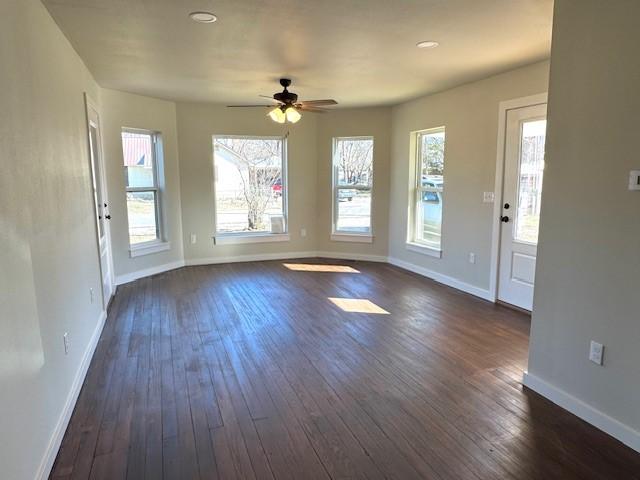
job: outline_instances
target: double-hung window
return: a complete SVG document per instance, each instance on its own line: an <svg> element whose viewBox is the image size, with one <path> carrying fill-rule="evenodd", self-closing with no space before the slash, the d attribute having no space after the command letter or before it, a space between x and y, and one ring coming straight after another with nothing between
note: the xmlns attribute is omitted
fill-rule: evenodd
<svg viewBox="0 0 640 480"><path fill-rule="evenodd" d="M161 135L157 132L141 130L123 129L121 134L122 138L129 237L131 256L159 251L155 246L162 244L168 246L163 232L162 209L162 146Z"/></svg>
<svg viewBox="0 0 640 480"><path fill-rule="evenodd" d="M409 245L424 249L425 253L436 253L439 257L442 247L442 223L444 180L445 143L445 129L444 127L412 133L415 153L413 204L413 219L408 238Z"/></svg>
<svg viewBox="0 0 640 480"><path fill-rule="evenodd" d="M286 139L281 137L234 136L213 136L215 191L215 233L216 243L252 241L279 241L288 239L286 215L287 207Z"/></svg>
<svg viewBox="0 0 640 480"><path fill-rule="evenodd" d="M373 155L374 141L373 137L338 137L333 139L333 229L332 236L333 240L364 241L370 242L372 233L371 216L373 176Z"/></svg>

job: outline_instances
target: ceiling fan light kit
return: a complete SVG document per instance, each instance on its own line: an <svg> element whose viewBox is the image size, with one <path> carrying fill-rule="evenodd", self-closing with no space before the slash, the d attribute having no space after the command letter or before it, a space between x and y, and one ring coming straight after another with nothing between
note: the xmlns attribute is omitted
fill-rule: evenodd
<svg viewBox="0 0 640 480"><path fill-rule="evenodd" d="M276 103L275 105L230 105L227 107L263 107L272 108L266 115L275 122L281 124L288 123L296 123L301 119L303 111L308 111L322 113L329 111L323 106L334 105L338 104L335 100L331 99L303 101L298 102L298 95L288 90L288 88L291 84L291 80L283 78L279 81L284 90L275 94L271 97Z"/></svg>

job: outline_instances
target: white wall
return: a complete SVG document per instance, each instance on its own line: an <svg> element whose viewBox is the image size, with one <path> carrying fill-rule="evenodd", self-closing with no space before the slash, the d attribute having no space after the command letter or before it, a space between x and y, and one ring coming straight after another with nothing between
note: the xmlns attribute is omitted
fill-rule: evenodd
<svg viewBox="0 0 640 480"><path fill-rule="evenodd" d="M182 216L186 263L218 261L232 257L251 255L275 255L294 252L304 253L316 251L316 208L317 114L306 114L299 123L292 125L279 125L267 118L265 109L231 109L221 106L187 103L179 103L177 107L177 122L178 128L182 201ZM232 245L214 245L212 238L214 231L213 160L212 136L218 134L271 136L284 135L289 131L288 144L288 220L290 241L284 242ZM197 244L191 244L189 236L193 233L197 235ZM300 231L304 227L307 231L307 236L302 238Z"/></svg>
<svg viewBox="0 0 640 480"><path fill-rule="evenodd" d="M627 426L627 440L635 440L635 448L640 450L640 312L638 308L640 261L640 192L627 191L629 169L640 169L638 134L640 127L640 59L638 55L640 2L622 0L605 3L599 0L556 0L549 95L547 154L530 349L529 374L549 385L556 395L560 389L614 420L605 423L611 427L618 421ZM604 367L588 362L589 342L593 339L605 345ZM624 433L625 429L617 425L618 433Z"/></svg>
<svg viewBox="0 0 640 480"><path fill-rule="evenodd" d="M60 418L87 348L99 322L101 305L90 302L89 287L100 293L100 281L88 157L85 109L83 95L85 91L99 102L100 89L39 0L3 0L0 6L0 186L0 477L13 480L31 479L35 477ZM69 332L71 347L69 354L64 356L63 332Z"/></svg>
<svg viewBox="0 0 640 480"><path fill-rule="evenodd" d="M389 256L414 268L425 269L461 282L477 293L488 292L489 286L493 204L483 204L483 192L494 191L498 125L498 108L501 101L547 92L549 62L542 62L402 104L393 108L392 120L391 179L389 226ZM442 239L442 258L429 257L406 249L410 178L410 166L413 161L410 154L410 132L442 126L446 127L445 166L445 182ZM476 264L468 264L468 255L471 251L476 254Z"/></svg>
<svg viewBox="0 0 640 480"><path fill-rule="evenodd" d="M103 89L101 113L105 162L105 170L108 188L111 219L110 223L115 275L121 279L127 279L132 273L167 265L173 265L183 260L183 243L181 213L180 179L176 117L176 104L172 102L111 90ZM164 224L164 233L171 246L171 250L130 258L129 245L123 154L121 132L123 127L157 131L162 134L163 146L163 161L165 186L162 191Z"/></svg>

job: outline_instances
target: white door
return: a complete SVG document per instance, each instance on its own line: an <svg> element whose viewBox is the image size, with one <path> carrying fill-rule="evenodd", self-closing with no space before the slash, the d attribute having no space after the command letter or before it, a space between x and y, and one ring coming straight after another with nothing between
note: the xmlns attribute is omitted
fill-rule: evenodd
<svg viewBox="0 0 640 480"><path fill-rule="evenodd" d="M101 135L99 114L91 102L87 99L88 134L93 195L95 209L97 234L102 282L102 299L104 308L106 309L113 293L113 287L111 261L111 252L109 222L110 218L103 164Z"/></svg>
<svg viewBox="0 0 640 480"><path fill-rule="evenodd" d="M498 285L498 300L528 310L532 310L541 197L543 178L546 129L546 103L509 110L506 117L504 178L501 223L500 263Z"/></svg>

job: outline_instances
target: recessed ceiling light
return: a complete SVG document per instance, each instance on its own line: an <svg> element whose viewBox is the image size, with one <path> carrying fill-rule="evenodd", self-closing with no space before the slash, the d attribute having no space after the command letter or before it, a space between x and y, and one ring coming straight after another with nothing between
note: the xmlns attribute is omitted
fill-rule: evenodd
<svg viewBox="0 0 640 480"><path fill-rule="evenodd" d="M430 49L435 48L439 46L439 43L435 41L421 41L416 44L417 47L423 49Z"/></svg>
<svg viewBox="0 0 640 480"><path fill-rule="evenodd" d="M213 13L200 11L189 13L189 17L196 22L201 23L213 23L217 21L217 17Z"/></svg>

